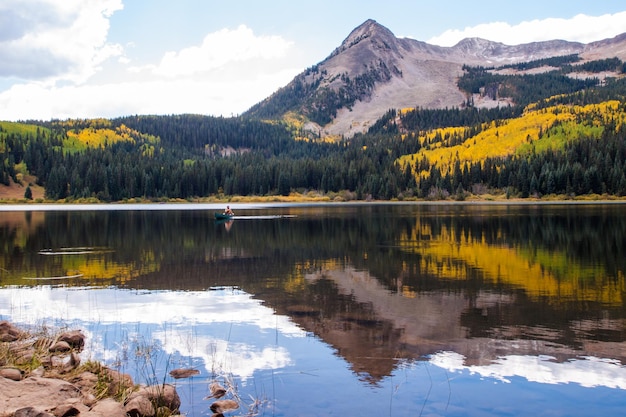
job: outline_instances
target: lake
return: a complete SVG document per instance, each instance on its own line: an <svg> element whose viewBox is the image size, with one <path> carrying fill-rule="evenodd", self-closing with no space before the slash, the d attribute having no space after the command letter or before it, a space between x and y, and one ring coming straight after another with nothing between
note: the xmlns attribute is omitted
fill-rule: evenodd
<svg viewBox="0 0 626 417"><path fill-rule="evenodd" d="M25 326L82 329L88 340L82 359L94 359L132 375L137 383L173 383L182 399L181 411L188 416L211 416L208 383L216 379L232 388L228 395L242 405L235 415L296 416L556 416L623 415L626 411L626 204L547 204L361 203L353 204L231 204L237 217L229 222L215 221L213 213L224 207L210 204L179 204L71 206L0 206L0 318ZM201 373L189 379L173 379L168 372L176 368L195 368Z"/></svg>

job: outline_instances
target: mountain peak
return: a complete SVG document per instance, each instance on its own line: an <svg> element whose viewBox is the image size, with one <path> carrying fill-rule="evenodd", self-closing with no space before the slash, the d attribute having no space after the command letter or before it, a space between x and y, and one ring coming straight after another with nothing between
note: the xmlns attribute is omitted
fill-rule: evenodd
<svg viewBox="0 0 626 417"><path fill-rule="evenodd" d="M465 38L458 42L453 48L466 48L483 49L491 46L495 44L501 45L501 43L495 42L478 37L472 37L468 38Z"/></svg>
<svg viewBox="0 0 626 417"><path fill-rule="evenodd" d="M305 128L317 134L349 137L356 133L366 131L371 124L390 109L422 107L431 108L463 107L468 99L468 92L460 89L457 83L463 72L463 65L489 67L574 54L580 54L583 59L597 59L615 56L626 60L626 34L615 38L587 45L575 42L556 40L517 45L509 45L480 38L467 38L450 47L438 46L408 38L397 38L389 29L372 19L368 19L350 32L345 39L327 58L295 77L293 81L267 99L251 108L248 114L260 117L278 117L292 110L308 119ZM477 105L500 106L500 100L483 101Z"/></svg>
<svg viewBox="0 0 626 417"><path fill-rule="evenodd" d="M396 42L396 37L389 29L372 19L368 19L352 31L335 52L336 53L344 51L368 39L375 44L380 42L388 47Z"/></svg>

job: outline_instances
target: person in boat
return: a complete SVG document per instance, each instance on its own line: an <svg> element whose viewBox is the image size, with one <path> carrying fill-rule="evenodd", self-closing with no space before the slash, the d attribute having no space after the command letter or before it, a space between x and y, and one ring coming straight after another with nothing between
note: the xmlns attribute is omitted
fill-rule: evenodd
<svg viewBox="0 0 626 417"><path fill-rule="evenodd" d="M231 216L235 214L234 213L230 208L228 205L224 211L224 214L227 215Z"/></svg>

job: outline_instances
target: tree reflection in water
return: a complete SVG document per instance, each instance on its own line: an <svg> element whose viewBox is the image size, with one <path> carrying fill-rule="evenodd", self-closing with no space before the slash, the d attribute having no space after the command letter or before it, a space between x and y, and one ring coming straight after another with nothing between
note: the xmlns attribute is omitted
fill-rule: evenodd
<svg viewBox="0 0 626 417"><path fill-rule="evenodd" d="M110 286L114 288L194 294L217 288L240 290L330 346L363 381L376 386L412 360L447 363L450 369L494 370L494 366L510 369L516 358L552 358L550 363L568 363L580 357L604 358L596 366L618 366L626 360L626 341L624 297L626 216L622 205L595 205L359 204L236 208L239 218L227 228L213 220L211 210L172 210L113 210L9 212L0 219L0 285L7 287L35 288L41 284L22 280L26 277L63 277L62 286L83 288ZM62 248L100 248L69 255ZM62 251L45 257L41 250ZM537 368L548 364L539 360ZM526 360L526 370L534 367Z"/></svg>

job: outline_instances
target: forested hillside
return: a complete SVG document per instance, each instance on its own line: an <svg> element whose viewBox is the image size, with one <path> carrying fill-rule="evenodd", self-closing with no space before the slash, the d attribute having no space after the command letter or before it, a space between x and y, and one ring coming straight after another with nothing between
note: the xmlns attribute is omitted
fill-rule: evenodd
<svg viewBox="0 0 626 417"><path fill-rule="evenodd" d="M573 196L592 194L626 196L626 81L623 61L612 59L579 64L575 56L520 64L515 70L546 66L553 69L537 74L506 73L511 67L491 68L466 67L458 85L468 94L465 107L448 109L391 109L364 134L335 142L301 138L296 126L281 121L242 117L225 118L195 115L133 116L114 119L0 122L0 184L20 183L26 175L34 175L39 185L44 185L47 200L94 198L103 201L121 201L133 198L156 200L176 198L193 199L214 196L265 196L312 192L347 199L465 198L470 194L492 193L521 198L554 194ZM472 101L479 96L489 99L508 98L511 105L494 108L477 108ZM600 79L592 74L609 71L615 75ZM587 77L571 76L584 71Z"/></svg>

